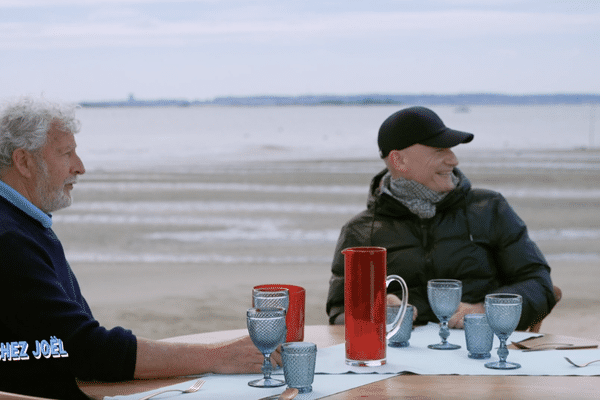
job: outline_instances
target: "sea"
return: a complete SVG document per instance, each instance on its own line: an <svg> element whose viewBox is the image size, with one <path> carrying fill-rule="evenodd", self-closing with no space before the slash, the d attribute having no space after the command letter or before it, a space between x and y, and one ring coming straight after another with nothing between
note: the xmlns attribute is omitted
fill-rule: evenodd
<svg viewBox="0 0 600 400"><path fill-rule="evenodd" d="M293 172L341 174L378 172L382 166L376 145L379 125L401 106L283 106L261 107L194 106L189 107L163 107L81 108L77 113L82 129L77 135L78 151L92 180L83 177L74 192L99 194L97 199L76 200L67 212L57 212L54 222L67 232L70 227L88 227L92 238L97 227L118 232L136 228L135 238L154 251L138 251L141 245L110 250L94 249L87 243L74 241L67 247L70 262L156 264L161 263L236 264L329 264L342 222L365 208L366 184L342 183L334 185L311 182L298 183L229 181L221 176L246 172L277 173ZM471 143L455 147L464 168L500 169L506 165L554 171L565 169L595 174L600 168L600 105L478 106L467 107L432 106L448 127L473 133L476 137ZM600 261L600 252L555 246L551 243L599 242L600 230L595 227L562 226L557 228L534 226L530 233L533 239L543 241L552 250L548 259ZM510 200L598 201L600 188L576 186L546 186L542 189L519 185L490 187L499 190ZM199 173L220 176L213 180L171 182L158 179L145 179L152 173ZM309 255L282 255L278 248L309 248L317 244L322 249ZM213 193L212 199L168 198L170 193ZM246 252L229 252L226 243L234 243ZM115 193L126 200L117 201L101 193ZM192 244L209 245L209 250L191 248ZM336 199L344 196L351 200L336 203ZM261 201L256 194L268 194ZM308 222L321 219L321 225Z"/></svg>
<svg viewBox="0 0 600 400"><path fill-rule="evenodd" d="M81 108L77 114L82 123L81 133L77 137L80 153L88 169L174 169L206 164L226 164L250 161L339 160L353 160L378 159L377 134L380 125L389 116L403 107L396 106L282 106L260 107L197 106L193 107L163 107ZM485 152L509 154L514 151L590 149L600 147L600 104L584 105L486 106L457 107L449 106L431 107L449 127L475 134L475 139L466 146L459 146L458 151L481 154Z"/></svg>

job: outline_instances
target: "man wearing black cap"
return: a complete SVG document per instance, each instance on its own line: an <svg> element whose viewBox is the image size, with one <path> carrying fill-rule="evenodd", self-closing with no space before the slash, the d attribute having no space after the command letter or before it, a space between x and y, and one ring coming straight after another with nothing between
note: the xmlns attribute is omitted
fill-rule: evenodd
<svg viewBox="0 0 600 400"><path fill-rule="evenodd" d="M524 330L540 321L549 313L556 303L548 264L537 246L528 236L526 227L501 194L488 190L471 188L470 180L457 168L458 161L451 147L472 141L474 135L448 128L433 111L424 107L410 107L392 114L380 127L378 141L381 156L388 167L373 178L366 210L351 219L342 229L335 251L327 303L327 313L332 324L344 323L344 259L341 251L346 248L361 246L378 246L387 248L387 275L398 274L407 282L409 290L409 302L415 307L416 323L438 322L429 305L427 295L427 280L445 278L462 280L463 285L462 303L448 325L462 329L464 314L484 312L483 301L486 294L499 292L523 295L523 310L518 329ZM390 286L389 294L400 289Z"/></svg>

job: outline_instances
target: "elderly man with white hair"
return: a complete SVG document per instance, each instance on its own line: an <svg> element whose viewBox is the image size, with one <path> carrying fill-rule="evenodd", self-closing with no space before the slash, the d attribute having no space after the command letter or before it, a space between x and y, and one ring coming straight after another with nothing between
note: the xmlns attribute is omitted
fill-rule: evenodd
<svg viewBox="0 0 600 400"><path fill-rule="evenodd" d="M71 193L79 175L85 174L84 164L77 154L74 134L80 129L74 114L74 109L45 101L25 98L5 105L0 114L0 271L2 278L0 325L0 391L62 399L88 398L77 387L76 378L112 381L197 374L208 372L227 373L260 373L264 358L248 337L213 345L169 343L136 337L131 331L120 327L105 329L95 320L66 259L61 243L52 230L52 212L71 205ZM282 360L277 352L275 359L279 364Z"/></svg>

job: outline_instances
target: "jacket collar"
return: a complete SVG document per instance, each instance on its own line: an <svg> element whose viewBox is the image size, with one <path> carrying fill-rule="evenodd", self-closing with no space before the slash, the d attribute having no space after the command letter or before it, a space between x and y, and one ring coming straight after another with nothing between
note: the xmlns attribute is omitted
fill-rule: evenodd
<svg viewBox="0 0 600 400"><path fill-rule="evenodd" d="M389 171L384 169L374 177L371 182L367 205L368 209L376 209L376 212L393 216L414 215L402 204L391 196L381 192L380 187L383 176ZM454 172L459 178L459 182L455 188L437 205L437 210L440 211L455 206L464 201L466 195L471 188L471 184L469 180L458 168L454 168Z"/></svg>

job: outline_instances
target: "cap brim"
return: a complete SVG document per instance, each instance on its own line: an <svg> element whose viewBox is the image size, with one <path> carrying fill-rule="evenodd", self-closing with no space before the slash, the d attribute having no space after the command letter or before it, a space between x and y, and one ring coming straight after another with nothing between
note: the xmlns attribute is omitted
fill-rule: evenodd
<svg viewBox="0 0 600 400"><path fill-rule="evenodd" d="M468 143L472 141L474 137L474 134L454 130L446 128L439 134L435 136L425 140L419 142L420 144L432 147L443 148L450 148L462 143Z"/></svg>

